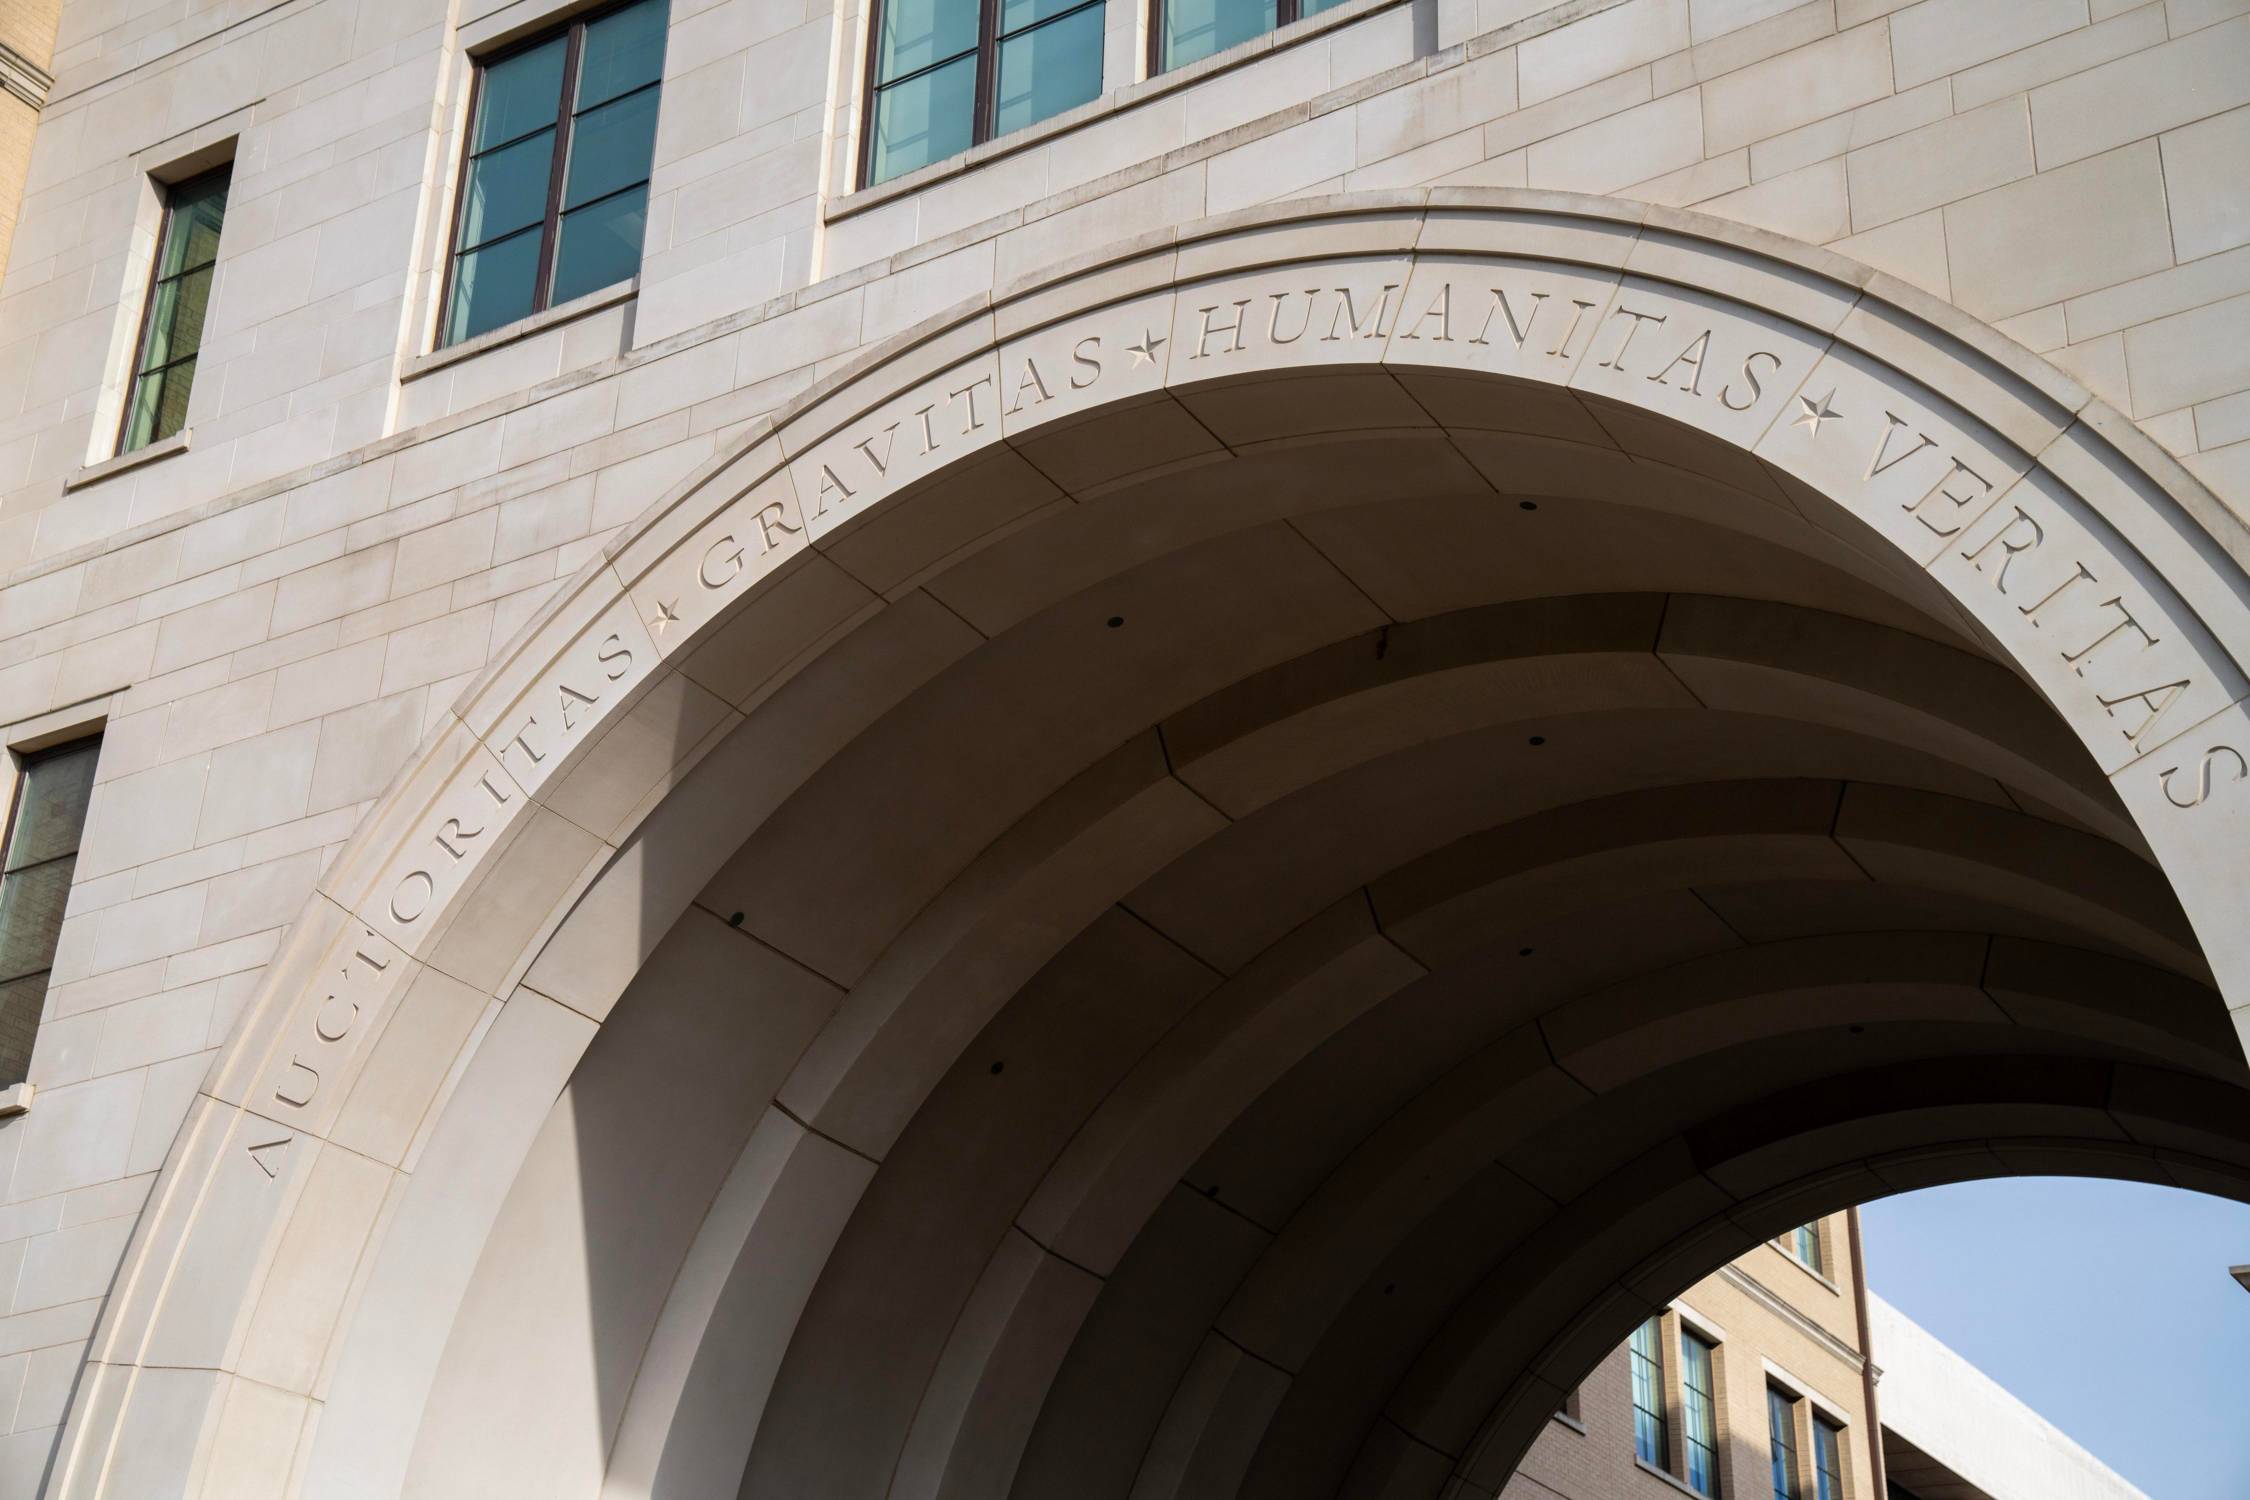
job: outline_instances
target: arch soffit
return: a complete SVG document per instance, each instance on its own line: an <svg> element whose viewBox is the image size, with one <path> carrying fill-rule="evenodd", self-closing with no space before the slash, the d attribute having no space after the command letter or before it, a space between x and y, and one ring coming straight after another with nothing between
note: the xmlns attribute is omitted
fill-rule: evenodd
<svg viewBox="0 0 2250 1500"><path fill-rule="evenodd" d="M573 902L678 779L753 706L722 702L695 680L690 654L755 602L778 599L804 563L887 526L934 563L952 542L916 536L911 501L954 465L1201 382L1357 365L1479 374L1554 386L1684 424L1756 455L1792 495L1832 501L1929 573L2075 728L2169 873L2243 1031L2250 1016L2250 941L2226 895L2250 820L2250 678L2250 543L2235 520L2129 423L2066 377L1944 304L1845 259L1699 215L1550 193L1369 194L1262 210L1161 233L974 299L868 352L681 484L570 584L471 689L381 800L300 917L181 1134L95 1346L96 1363L231 1369L246 1333L238 1313L265 1261L246 1247L288 1221L305 1183L254 1150L265 1137L336 1139L393 1168L410 1162L437 1079L361 1080L375 1038L394 1025L434 1025L449 1056L511 991ZM72 1456L119 1418L123 1393L88 1384L73 1418ZM226 1245L190 1229L215 1192L233 1202ZM206 1290L195 1309L158 1306L182 1274Z"/></svg>

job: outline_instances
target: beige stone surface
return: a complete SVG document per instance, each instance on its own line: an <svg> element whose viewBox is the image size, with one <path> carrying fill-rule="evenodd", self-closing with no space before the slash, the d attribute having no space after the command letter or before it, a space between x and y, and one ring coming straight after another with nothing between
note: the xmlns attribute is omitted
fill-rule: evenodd
<svg viewBox="0 0 2250 1500"><path fill-rule="evenodd" d="M1363 1474L1494 1489L1546 1412L1477 1384L1502 1372L1559 1392L1651 1303L1766 1230L1914 1169L1807 1157L1786 1110L1710 1174L1740 1198L1724 1228L1668 1168L1565 1152L1491 1066L1433 1095L1439 1074L1577 997L1725 946L1894 930L2081 945L2173 975L2185 999L2140 1033L2070 994L2025 990L2025 1022L2234 1088L2206 980L2243 1015L2229 905L2242 629L2234 508L2250 498L2244 19L2223 5L1708 0L1345 6L1176 76L1141 79L1139 16L1110 4L1103 95L1081 112L868 192L851 180L864 7L675 0L640 279L468 352L429 357L467 93L463 57L545 18L545 7L293 0L247 13L65 5L0 297L0 717L15 748L100 723L106 744L23 1116L0 1124L0 1358L24 1365L0 1489L63 1453L51 1492L124 1494L203 1467L203 1493L371 1494L500 1474L519 1456L592 1495L823 1487L820 1446L744 1419L767 1403L920 1495L981 1495L1102 1458L1120 1495L1329 1485L1371 1429ZM545 1302L609 1305L601 1258L556 1262L510 1291L496 1250L574 1196L627 1225L653 1171L591 1182L555 1109L596 1049L654 1059L656 1010L632 991L681 924L736 916L766 962L846 992L798 1062L730 1102L741 1135L697 1169L721 1215L633 1270L646 1358L588 1325L528 1377L513 1450L483 1440ZM1100 1063L1131 1082L1103 1108L1083 1076L1041 1107L1051 1154L948 1155L942 1088L1020 1088L1045 1053L983 1059L989 1036L1040 1036L1084 932L1130 920L1195 956L1210 984L1172 1041ZM1757 778L2014 808L2074 880L1925 841L1868 851L1873 879L1843 870L1824 831L1735 826L1611 846L1592 815L1512 872L1457 840L1748 769ZM184 447L105 472L154 224L150 174L231 148L236 194ZM1630 622L1706 594L1767 601L1806 657L1633 645L1490 656L1477 613L1556 594L1644 601L1585 617ZM1269 984L1272 943L1358 900L1383 927L1327 968ZM931 1278L892 1286L853 1218L862 1199L929 1219ZM1457 1149L1467 1122L1516 1132L1507 1170L1572 1206L1547 1228ZM1822 1077L1816 1041L1740 1020L1710 1034L1781 1081ZM896 1306L903 1361L868 1384L852 1353L857 1306ZM1491 1284L1541 1288L1562 1357L1540 1367ZM952 1161L985 1161L1020 1201L950 1218ZM1453 894L1392 922L1370 889L1442 864ZM1212 1329L1259 1264L1257 1336L1240 1356ZM1316 1197L1302 1174L1358 1161L1366 1195ZM1600 1290L1661 1248L1671 1287ZM1602 201L1462 197L1492 184L1618 196ZM987 300L1069 267L1086 278L986 312ZM1421 1100L1422 1137L1373 1140L1384 1114ZM2152 850L2176 888L2154 896L2119 873ZM1755 874L1782 847L1808 872L1793 890ZM1259 1455L1264 1433L1301 1435L1299 1469ZM2061 1098L2036 1133L2099 1133ZM1696 1121L1637 1118L1649 1151ZM1414 1194L1380 1173L1446 1161ZM1899 1152L1952 1142L1936 1115Z"/></svg>

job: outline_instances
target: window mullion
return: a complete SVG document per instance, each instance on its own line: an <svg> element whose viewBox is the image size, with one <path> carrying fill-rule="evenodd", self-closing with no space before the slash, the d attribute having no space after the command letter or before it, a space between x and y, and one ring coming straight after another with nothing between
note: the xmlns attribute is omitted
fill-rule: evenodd
<svg viewBox="0 0 2250 1500"><path fill-rule="evenodd" d="M551 162L549 191L543 223L540 253L536 270L532 311L537 312L547 308L559 237L559 222L568 160L575 131L575 88L586 29L584 20L570 28L561 80L554 150Z"/></svg>
<svg viewBox="0 0 2250 1500"><path fill-rule="evenodd" d="M997 116L997 59L999 12L999 0L979 0L980 7L978 40L977 81L975 96L975 118L972 124L972 145L992 139Z"/></svg>

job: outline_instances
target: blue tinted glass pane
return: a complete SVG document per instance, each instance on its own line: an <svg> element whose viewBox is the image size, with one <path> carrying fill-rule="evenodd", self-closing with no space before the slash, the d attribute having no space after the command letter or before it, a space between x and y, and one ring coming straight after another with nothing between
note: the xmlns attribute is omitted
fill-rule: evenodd
<svg viewBox="0 0 2250 1500"><path fill-rule="evenodd" d="M563 215L550 303L557 304L633 277L639 269L643 245L647 189L641 186Z"/></svg>
<svg viewBox="0 0 2250 1500"><path fill-rule="evenodd" d="M478 119L471 146L474 153L556 121L567 40L560 35L549 42L484 69L479 88Z"/></svg>
<svg viewBox="0 0 2250 1500"><path fill-rule="evenodd" d="M1662 1468L1667 1461L1663 1407L1660 1329L1658 1319L1651 1317L1637 1327L1630 1341L1631 1382L1634 1419L1635 1455L1643 1462Z"/></svg>
<svg viewBox="0 0 2250 1500"><path fill-rule="evenodd" d="M1301 0L1300 11L1300 16L1307 16L1315 14L1346 2L1344 0Z"/></svg>
<svg viewBox="0 0 2250 1500"><path fill-rule="evenodd" d="M1799 1500L1795 1469L1793 1418L1790 1399L1779 1391L1769 1388L1768 1393L1772 1480L1773 1493L1777 1500Z"/></svg>
<svg viewBox="0 0 2250 1500"><path fill-rule="evenodd" d="M1093 99L1100 92L1103 43L1103 6L1096 4L1001 42L998 48L998 85L995 120L996 134L1019 129Z"/></svg>
<svg viewBox="0 0 2250 1500"><path fill-rule="evenodd" d="M627 186L648 180L660 91L651 88L597 108L577 117L573 123L563 207L573 208Z"/></svg>
<svg viewBox="0 0 2250 1500"><path fill-rule="evenodd" d="M1163 16L1163 69L1177 68L1272 30L1276 24L1275 0L1166 0Z"/></svg>
<svg viewBox="0 0 2250 1500"><path fill-rule="evenodd" d="M883 6L874 75L878 83L894 80L906 74L975 49L977 42L979 0L896 0Z"/></svg>
<svg viewBox="0 0 2250 1500"><path fill-rule="evenodd" d="M533 310L541 232L536 228L457 256L443 343L452 344L527 316Z"/></svg>
<svg viewBox="0 0 2250 1500"><path fill-rule="evenodd" d="M967 149L972 140L974 104L975 59L974 54L876 93L869 181L876 184Z"/></svg>
<svg viewBox="0 0 2250 1500"><path fill-rule="evenodd" d="M1083 4L1087 0L1001 0L998 21L998 35L1005 37L1022 30L1038 22L1061 14Z"/></svg>
<svg viewBox="0 0 2250 1500"><path fill-rule="evenodd" d="M548 130L470 161L463 186L457 249L482 244L541 221L545 214L552 166L553 130Z"/></svg>
<svg viewBox="0 0 2250 1500"><path fill-rule="evenodd" d="M646 0L591 22L585 30L574 106L580 111L661 78L665 48L667 9L662 0Z"/></svg>

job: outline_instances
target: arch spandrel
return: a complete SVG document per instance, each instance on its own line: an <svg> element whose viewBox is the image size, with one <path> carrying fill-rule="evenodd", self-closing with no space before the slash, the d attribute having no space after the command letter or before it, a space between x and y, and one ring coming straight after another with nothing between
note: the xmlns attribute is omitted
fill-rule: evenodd
<svg viewBox="0 0 2250 1500"><path fill-rule="evenodd" d="M964 465L1009 466L1022 451L1082 443L1090 481L1211 452L1199 400L1267 439L1333 428L1336 397L1293 402L1289 385L1378 369L1401 377L1480 374L1575 391L1591 413L1697 467L1681 428L1757 461L1726 472L1767 483L1758 501L1794 510L1839 535L1880 537L2045 696L2084 742L2169 874L2240 1025L2250 1003L2250 942L2233 893L2250 820L2242 543L2204 529L2218 507L2106 439L2075 384L1880 275L1731 225L1596 200L1496 191L1332 200L1189 229L940 316L857 362L681 485L574 581L465 696L321 882L176 1144L103 1325L63 1452L66 1494L102 1494L104 1459L141 1428L131 1371L158 1364L262 1374L293 1402L372 1393L392 1422L329 1453L412 1434L412 1416L374 1387L419 1368L396 1349L328 1387L353 1283L404 1294L382 1246L425 1150L454 1121L545 1109L536 1087L501 1102L475 1093L520 1045L566 1077L624 980L558 1004L520 983L551 938L669 790L844 626L1065 494L1049 484L963 485ZM767 601L813 579L836 579L800 650L753 666L713 653ZM600 919L644 954L693 891L663 911L606 906ZM444 1344L440 1306L402 1340L433 1361ZM322 1235L301 1227L307 1204L348 1204ZM328 1351L310 1364L261 1354L293 1340ZM520 998L545 1018L494 1024ZM282 1282L314 1294L260 1298Z"/></svg>

